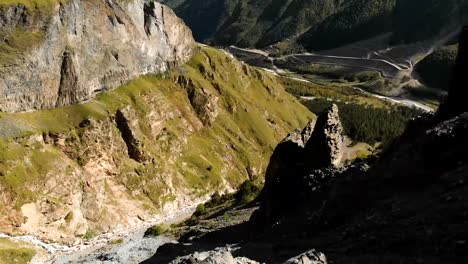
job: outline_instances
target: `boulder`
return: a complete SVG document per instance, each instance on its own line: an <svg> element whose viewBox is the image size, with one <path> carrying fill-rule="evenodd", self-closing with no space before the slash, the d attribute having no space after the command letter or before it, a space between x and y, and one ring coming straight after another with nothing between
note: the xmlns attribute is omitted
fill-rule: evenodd
<svg viewBox="0 0 468 264"><path fill-rule="evenodd" d="M328 264L326 256L323 253L319 252L314 249L311 250L298 256L292 258L283 263L285 264Z"/></svg>
<svg viewBox="0 0 468 264"><path fill-rule="evenodd" d="M180 257L169 263L172 264L258 264L258 262L249 259L244 257L233 257L233 256L229 249L225 248L218 248L211 251L201 252L196 252L190 255L186 256Z"/></svg>

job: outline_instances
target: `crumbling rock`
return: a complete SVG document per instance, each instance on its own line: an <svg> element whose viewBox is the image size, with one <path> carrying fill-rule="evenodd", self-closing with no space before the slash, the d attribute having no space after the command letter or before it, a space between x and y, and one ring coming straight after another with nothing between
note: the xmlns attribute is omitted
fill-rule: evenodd
<svg viewBox="0 0 468 264"><path fill-rule="evenodd" d="M180 257L169 263L172 264L258 264L258 262L249 259L244 257L233 257L232 253L227 249L223 248L219 248L214 250L205 252L196 252L188 256Z"/></svg>
<svg viewBox="0 0 468 264"><path fill-rule="evenodd" d="M207 89L199 88L193 83L193 80L180 76L177 81L180 85L186 89L188 98L195 112L202 123L206 126L212 126L217 117L219 113L219 107L218 102L219 98Z"/></svg>
<svg viewBox="0 0 468 264"><path fill-rule="evenodd" d="M310 162L307 164L312 168L319 168L331 166L338 166L341 160L343 153L343 128L339 117L338 106L333 104L319 116L313 132L305 147L308 156L307 158Z"/></svg>
<svg viewBox="0 0 468 264"><path fill-rule="evenodd" d="M295 131L287 136L276 148L270 160L265 177L265 185L261 195L262 203L260 210L252 218L261 225L265 224L270 224L279 217L298 207L310 192L314 192L324 184L333 180L340 170L336 168L339 164L342 155L343 139L342 134L343 130L336 105L333 105L318 117L317 122L312 121L301 131Z"/></svg>
<svg viewBox="0 0 468 264"><path fill-rule="evenodd" d="M314 249L311 250L298 256L292 258L286 261L284 264L328 264L326 256L322 253L317 251Z"/></svg>
<svg viewBox="0 0 468 264"><path fill-rule="evenodd" d="M123 139L127 146L128 153L129 157L135 160L135 161L142 162L146 160L145 156L142 149L141 133L138 122L138 117L134 110L130 106L125 108L117 111L115 117L116 126L120 131Z"/></svg>

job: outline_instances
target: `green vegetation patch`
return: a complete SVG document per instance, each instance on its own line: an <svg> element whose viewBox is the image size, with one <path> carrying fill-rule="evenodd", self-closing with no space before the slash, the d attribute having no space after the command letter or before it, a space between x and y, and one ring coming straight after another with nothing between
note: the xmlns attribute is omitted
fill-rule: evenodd
<svg viewBox="0 0 468 264"><path fill-rule="evenodd" d="M333 103L337 104L339 108L340 118L342 122L345 134L351 138L354 142L365 142L370 144L381 143L385 145L395 138L401 135L404 131L409 121L422 113L420 110L401 106L395 106L390 109L376 108L376 107L361 105L353 103L333 102L323 99L310 100L302 102L313 112L318 114L327 108Z"/></svg>
<svg viewBox="0 0 468 264"><path fill-rule="evenodd" d="M6 7L14 5L24 5L28 10L33 11L37 10L40 11L50 11L59 3L66 3L70 0L0 0L0 8Z"/></svg>
<svg viewBox="0 0 468 264"><path fill-rule="evenodd" d="M433 88L437 88L445 90L448 90L452 76L453 70L455 63L457 55L458 45L453 45L438 49L418 63L416 67L416 70L426 85Z"/></svg>
<svg viewBox="0 0 468 264"><path fill-rule="evenodd" d="M152 236L154 237L162 235L169 231L169 227L165 225L156 225L146 230L144 236L147 237Z"/></svg>
<svg viewBox="0 0 468 264"><path fill-rule="evenodd" d="M42 42L45 33L42 31L27 31L26 29L16 28L17 29L7 30L0 29L0 71L1 67L5 67L14 64L28 52L37 45Z"/></svg>
<svg viewBox="0 0 468 264"><path fill-rule="evenodd" d="M103 153L110 155L118 170L114 177L117 182L125 186L131 195L144 203L146 208L155 212L165 204L175 200L174 190L190 190L194 196L202 196L224 187L239 187L246 179L262 178L272 152L278 142L294 129L303 127L315 116L286 91L283 85L272 75L242 64L220 51L209 47L200 47L190 62L165 74L143 76L117 89L100 94L87 103L54 109L23 113L0 113L0 172L0 186L15 203L16 210L26 203L46 197L47 187L46 180L55 177L60 178L65 177L73 183L73 173ZM126 145L114 118L117 111L128 107L137 122L131 122L132 130L138 139L138 149L148 159L144 162L138 162L130 158L125 151ZM201 113L207 107L202 99L197 106L190 98L193 91L199 94L210 94L216 105L216 115L211 124L203 125ZM99 231L97 226L96 230L90 230L85 237L91 238ZM65 223L73 223L73 214L65 216ZM53 143L55 138L61 139L60 145ZM102 218L109 217L102 212Z"/></svg>
<svg viewBox="0 0 468 264"><path fill-rule="evenodd" d="M30 262L37 252L29 248L23 247L23 245L5 238L0 238L0 264L25 264Z"/></svg>

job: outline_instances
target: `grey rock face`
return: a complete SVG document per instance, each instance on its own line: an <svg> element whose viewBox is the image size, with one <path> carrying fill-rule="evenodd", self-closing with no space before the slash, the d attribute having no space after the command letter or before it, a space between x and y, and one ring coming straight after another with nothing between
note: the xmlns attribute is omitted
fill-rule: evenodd
<svg viewBox="0 0 468 264"><path fill-rule="evenodd" d="M330 166L339 166L343 153L343 128L339 116L338 106L334 104L319 116L313 132L305 147L308 157L307 157L314 168L318 168Z"/></svg>
<svg viewBox="0 0 468 264"><path fill-rule="evenodd" d="M328 264L326 256L323 253L319 252L314 249L311 250L298 256L292 258L285 262L284 264Z"/></svg>
<svg viewBox="0 0 468 264"><path fill-rule="evenodd" d="M83 102L91 98L98 92L113 89L143 74L164 72L172 67L185 63L192 55L194 43L190 29L167 7L156 2L141 0L122 1L106 0L87 1L79 0L72 0L65 4L58 4L49 15L26 11L23 5L15 5L0 9L0 30L17 32L26 36L40 32L41 42L35 44L27 50L22 50L22 55L14 58L13 62L0 63L0 111L12 112L57 107ZM15 54L0 53L0 56L16 56Z"/></svg>
<svg viewBox="0 0 468 264"><path fill-rule="evenodd" d="M314 130L316 124L316 120L311 120L304 128L301 133L303 145L305 146L311 137Z"/></svg>
<svg viewBox="0 0 468 264"><path fill-rule="evenodd" d="M173 261L169 264L258 264L258 262L249 259L244 257L233 257L230 251L224 248L219 248L214 250L205 252L197 252L188 256L180 257Z"/></svg>
<svg viewBox="0 0 468 264"><path fill-rule="evenodd" d="M219 106L218 104L219 98L207 89L196 89L196 87L192 80L188 80L183 77L181 77L177 80L180 85L186 89L187 93L190 103L195 111L201 122L206 126L211 126L214 122L219 113Z"/></svg>
<svg viewBox="0 0 468 264"><path fill-rule="evenodd" d="M139 120L137 115L135 111L130 107L125 108L117 111L115 118L116 124L118 129L119 129L126 144L129 157L135 160L135 161L142 162L146 160L145 154L143 153L142 148L143 143L141 139L143 136L138 124Z"/></svg>

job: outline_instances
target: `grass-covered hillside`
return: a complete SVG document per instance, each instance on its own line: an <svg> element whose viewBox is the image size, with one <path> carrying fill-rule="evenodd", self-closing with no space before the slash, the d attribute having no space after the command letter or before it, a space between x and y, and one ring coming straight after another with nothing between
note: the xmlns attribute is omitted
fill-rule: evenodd
<svg viewBox="0 0 468 264"><path fill-rule="evenodd" d="M95 99L80 105L26 113L0 114L0 213L0 231L26 232L54 240L73 241L73 236L88 239L118 224L130 225L164 212L177 210L215 191L233 190L247 179L261 180L273 149L284 136L294 129L303 127L314 116L292 96L287 93L276 77L245 65L219 50L207 47L201 47L189 63L163 75L148 75L135 80L115 90L98 95Z"/></svg>
<svg viewBox="0 0 468 264"><path fill-rule="evenodd" d="M24 245L23 244L11 241L5 238L0 238L0 264L24 264L29 263L36 253L31 249Z"/></svg>
<svg viewBox="0 0 468 264"><path fill-rule="evenodd" d="M457 55L458 45L451 45L453 46L448 46L437 49L431 54L418 63L416 69L417 72L421 78L425 85L435 88L439 88L447 91L452 77L453 69Z"/></svg>

